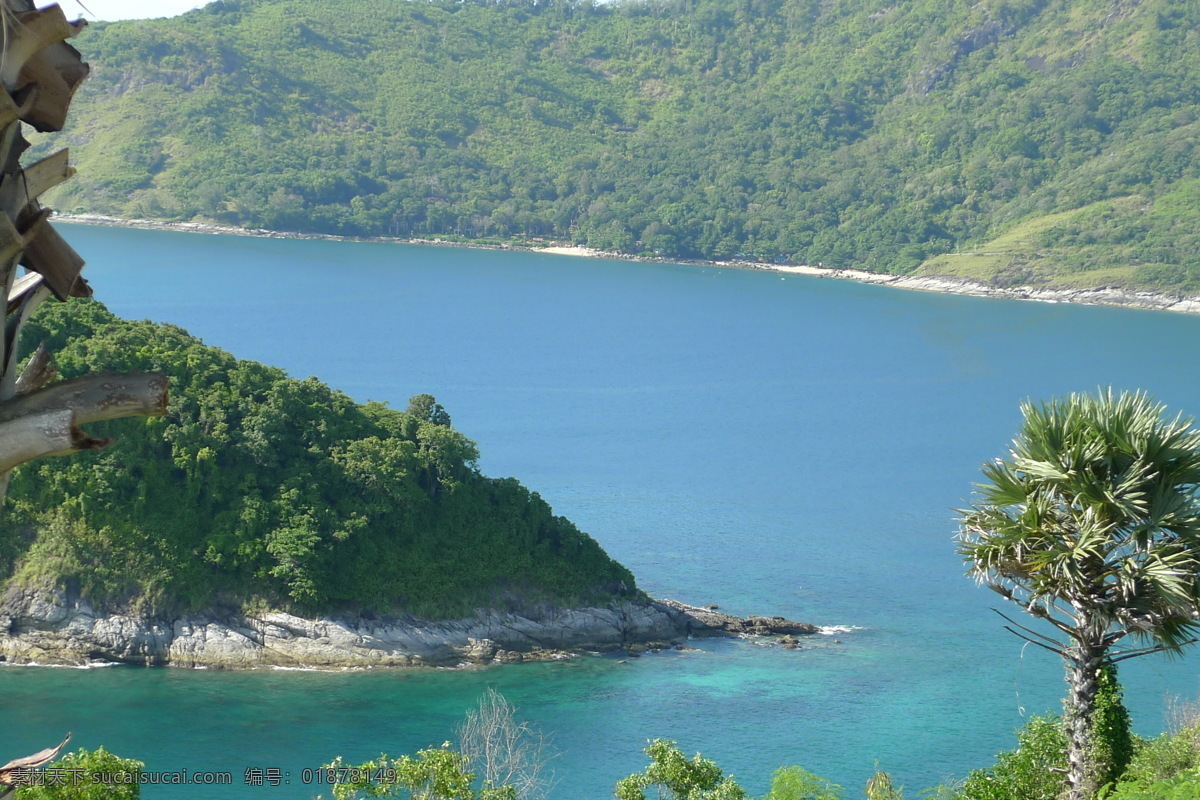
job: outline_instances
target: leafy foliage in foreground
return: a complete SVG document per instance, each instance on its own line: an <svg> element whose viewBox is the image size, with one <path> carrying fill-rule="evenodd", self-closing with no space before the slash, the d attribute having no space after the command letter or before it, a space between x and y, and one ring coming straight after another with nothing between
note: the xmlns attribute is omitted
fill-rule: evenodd
<svg viewBox="0 0 1200 800"><path fill-rule="evenodd" d="M108 450L28 465L17 471L0 532L0 574L21 583L72 585L96 604L149 610L190 610L218 599L234 605L259 602L308 610L367 609L443 617L508 602L601 600L635 593L633 577L590 539L514 479L487 479L476 470L476 445L451 426L449 415L430 395L417 395L404 413L374 402L362 406L313 378L294 380L278 370L206 346L177 327L120 320L95 302L47 305L24 329L31 341L47 340L65 378L85 372L159 370L172 379L169 415L159 419L114 421L96 433L118 439Z"/></svg>
<svg viewBox="0 0 1200 800"><path fill-rule="evenodd" d="M842 787L832 783L798 766L790 766L778 769L773 775L770 791L764 800L843 800L844 795Z"/></svg>
<svg viewBox="0 0 1200 800"><path fill-rule="evenodd" d="M335 800L364 800L370 798L421 798L425 800L524 800L541 795L524 793L508 782L488 782L471 770L471 760L448 742L439 747L426 748L413 756L382 756L360 764L347 764L340 756L324 766ZM1033 717L1018 733L1018 749L999 754L995 766L975 771L957 786L939 786L920 794L932 800L1054 800L1060 790L1065 740L1060 719ZM1191 800L1200 794L1200 726L1195 720L1176 734L1137 742L1133 760L1119 784L1104 787L1097 800ZM697 754L689 760L672 741L657 739L645 748L652 761L646 769L618 782L614 793L618 800L646 797L646 790L653 789L656 796L676 800L737 800L746 798L745 792L711 760ZM797 766L777 769L765 800L846 800L844 789ZM93 752L79 751L46 768L50 771L80 770L108 775L141 770L141 762L116 758L102 749ZM115 794L111 784L99 787L110 794L89 793L96 786L28 788L18 792L15 800L48 800L137 799L138 785L122 786ZM893 785L887 773L878 770L862 790L866 800L903 800L903 791ZM512 707L492 691L480 701L481 709L498 698L502 728L521 731L519 739L531 735L527 725L516 721ZM503 773L512 750L502 747L484 753L479 761L482 774ZM1120 692L1107 692L1118 699Z"/></svg>
<svg viewBox="0 0 1200 800"><path fill-rule="evenodd" d="M93 751L83 749L66 755L39 772L36 784L17 789L13 800L138 800L140 793L139 775L144 767L143 762L116 756L101 747Z"/></svg>
<svg viewBox="0 0 1200 800"><path fill-rule="evenodd" d="M618 800L646 800L646 790L653 787L660 796L672 800L744 800L746 794L731 775L727 777L714 762L697 754L690 761L672 740L656 739L644 749L651 759L650 765L641 773L636 773L618 782L615 793Z"/></svg>
<svg viewBox="0 0 1200 800"><path fill-rule="evenodd" d="M1154 739L1138 742L1131 762L1111 796L1115 800L1162 800L1200 796L1200 721L1193 720L1192 724L1173 735L1165 733Z"/></svg>
<svg viewBox="0 0 1200 800"><path fill-rule="evenodd" d="M475 774L468 771L468 757L446 746L418 751L416 757L404 756L394 759L382 754L378 759L351 766L344 765L340 757L323 767L336 777L340 776L333 789L334 800L360 800L364 798L406 798L413 800L519 800L512 787L485 787L477 792L474 786Z"/></svg>
<svg viewBox="0 0 1200 800"><path fill-rule="evenodd" d="M1002 282L1117 283L1200 291L1200 4L1165 0L1115 4L1104 0L916 0L672 0L496 2L357 0L221 0L180 18L93 25L77 41L95 70L76 100L67 132L80 173L55 200L60 209L175 220L204 218L237 225L359 235L557 238L618 251L720 259L737 255L905 273L941 254L929 268Z"/></svg>
<svg viewBox="0 0 1200 800"><path fill-rule="evenodd" d="M1066 738L1059 718L1034 717L1017 732L1018 744L1017 749L1000 753L995 764L990 767L972 771L959 787L946 795L948 800L1055 800L1063 790L1062 770L1065 766Z"/></svg>

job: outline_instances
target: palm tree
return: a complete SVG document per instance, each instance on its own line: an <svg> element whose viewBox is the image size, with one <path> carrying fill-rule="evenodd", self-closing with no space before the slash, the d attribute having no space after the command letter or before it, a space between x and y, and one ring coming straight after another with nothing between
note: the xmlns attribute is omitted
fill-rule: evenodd
<svg viewBox="0 0 1200 800"><path fill-rule="evenodd" d="M1099 671L1107 664L1158 651L1177 652L1200 626L1200 501L1200 437L1191 418L1166 417L1165 408L1142 393L1114 395L1111 389L1095 395L1076 394L1039 405L1023 403L1024 421L1008 456L982 466L985 481L977 486L977 502L960 513L959 549L972 576L1056 630L1059 638L1044 635L1008 618L1008 630L1063 657L1069 689L1064 705L1068 763L1066 778L1068 800L1086 800L1095 794L1102 767L1093 755L1090 735ZM1116 646L1127 639L1137 646L1127 649Z"/></svg>

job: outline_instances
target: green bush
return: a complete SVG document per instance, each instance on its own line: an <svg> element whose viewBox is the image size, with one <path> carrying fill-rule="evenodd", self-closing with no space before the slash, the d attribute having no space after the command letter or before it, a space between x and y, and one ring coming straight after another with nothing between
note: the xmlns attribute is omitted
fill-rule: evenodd
<svg viewBox="0 0 1200 800"><path fill-rule="evenodd" d="M82 750L65 756L35 774L34 784L17 790L14 800L137 800L140 796L138 777L144 766L143 762L118 757L101 747L93 751Z"/></svg>
<svg viewBox="0 0 1200 800"><path fill-rule="evenodd" d="M868 781L865 787L865 795L868 800L903 800L902 787L896 787L888 773L878 769Z"/></svg>
<svg viewBox="0 0 1200 800"><path fill-rule="evenodd" d="M1154 739L1141 742L1123 776L1122 783L1143 787L1148 787L1157 782L1172 779L1190 770L1200 767L1200 726L1186 729L1173 736L1165 733Z"/></svg>
<svg viewBox="0 0 1200 800"><path fill-rule="evenodd" d="M656 739L644 749L652 763L642 772L631 775L617 783L614 793L619 800L646 800L646 789L655 787L659 797L674 800L745 800L745 791L731 777L724 775L714 762L697 754L689 761L672 740Z"/></svg>
<svg viewBox="0 0 1200 800"><path fill-rule="evenodd" d="M770 792L763 800L841 800L844 796L842 787L832 783L798 766L790 766L778 769L773 776Z"/></svg>
<svg viewBox="0 0 1200 800"><path fill-rule="evenodd" d="M1018 744L1017 749L1000 753L993 767L972 771L958 788L949 792L949 796L955 800L1055 800L1062 788L1062 775L1052 770L1065 768L1065 755L1066 741L1059 719L1051 717L1034 717L1017 732Z"/></svg>
<svg viewBox="0 0 1200 800"><path fill-rule="evenodd" d="M1099 796L1100 800L1193 800L1200 796L1200 769L1192 769L1173 778L1146 785L1130 782L1122 782L1111 793L1103 790Z"/></svg>

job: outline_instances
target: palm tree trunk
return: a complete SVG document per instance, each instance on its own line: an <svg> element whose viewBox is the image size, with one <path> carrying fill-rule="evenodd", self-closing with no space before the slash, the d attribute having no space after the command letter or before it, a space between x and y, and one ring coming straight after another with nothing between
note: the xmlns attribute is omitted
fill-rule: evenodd
<svg viewBox="0 0 1200 800"><path fill-rule="evenodd" d="M1069 688L1064 704L1064 722L1067 740L1067 785L1064 800L1092 800L1099 788L1098 771L1093 755L1091 723L1097 695L1099 675L1104 655L1103 647L1090 642L1078 642L1066 652L1066 680Z"/></svg>

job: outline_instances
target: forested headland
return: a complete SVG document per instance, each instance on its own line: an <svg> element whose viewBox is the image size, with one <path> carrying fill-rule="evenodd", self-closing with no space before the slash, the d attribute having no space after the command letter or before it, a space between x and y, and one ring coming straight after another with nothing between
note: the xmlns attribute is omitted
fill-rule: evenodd
<svg viewBox="0 0 1200 800"><path fill-rule="evenodd" d="M74 104L67 134L80 173L54 201L64 211L363 236L446 237L496 241L554 239L634 254L711 259L743 258L903 273L918 271L980 278L999 285L1126 286L1173 292L1200 291L1200 163L1196 151L1200 89L1200 5L1166 0L988 0L974 4L937 0L892 5L888 0L655 0L615 2L385 2L381 0L220 0L177 19L92 25L77 41L95 70Z"/></svg>
<svg viewBox="0 0 1200 800"><path fill-rule="evenodd" d="M301 613L409 613L428 618L466 616L480 606L500 610L547 602L571 605L641 597L628 570L608 557L599 545L514 479L488 479L476 469L477 446L451 425L450 415L430 394L415 395L404 412L376 403L359 404L315 379L293 380L278 369L234 358L172 326L121 320L94 302L50 303L25 327L29 342L47 341L64 379L87 372L157 370L169 376L172 396L166 417L93 424L94 433L118 440L108 449L24 465L15 474L0 533L0 577L8 587L69 587L101 611L172 615L218 604L235 609L285 608Z"/></svg>

